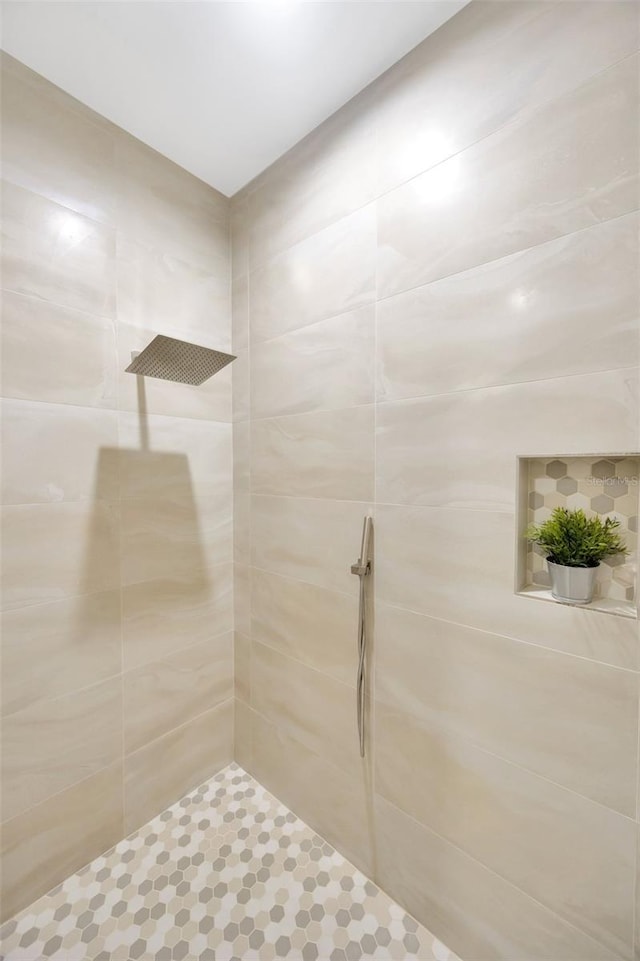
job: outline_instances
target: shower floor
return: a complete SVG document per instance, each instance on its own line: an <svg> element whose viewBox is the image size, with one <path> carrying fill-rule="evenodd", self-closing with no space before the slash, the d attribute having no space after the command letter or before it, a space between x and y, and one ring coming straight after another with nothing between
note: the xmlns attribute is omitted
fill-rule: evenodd
<svg viewBox="0 0 640 961"><path fill-rule="evenodd" d="M280 958L305 961L357 961L363 957L391 961L458 961L452 953L304 823L234 763L2 926L0 944L5 961L39 961L44 958L72 961L269 961Z"/></svg>

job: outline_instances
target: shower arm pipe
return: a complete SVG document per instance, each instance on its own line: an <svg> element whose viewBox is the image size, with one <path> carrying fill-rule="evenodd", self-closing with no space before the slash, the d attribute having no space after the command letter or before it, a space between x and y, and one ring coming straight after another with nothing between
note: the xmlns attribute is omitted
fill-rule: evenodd
<svg viewBox="0 0 640 961"><path fill-rule="evenodd" d="M365 704L366 678L367 630L366 607L366 580L371 571L370 553L372 529L372 518L368 515L364 517L360 555L357 562L351 566L351 573L359 576L359 605L357 647L358 661L356 688L357 710L357 720L360 756L365 757Z"/></svg>

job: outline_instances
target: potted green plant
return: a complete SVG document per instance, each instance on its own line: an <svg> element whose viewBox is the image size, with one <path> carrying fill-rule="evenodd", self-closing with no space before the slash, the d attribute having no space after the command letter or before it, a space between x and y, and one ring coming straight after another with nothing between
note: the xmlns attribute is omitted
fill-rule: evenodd
<svg viewBox="0 0 640 961"><path fill-rule="evenodd" d="M597 569L602 559L628 551L618 531L620 523L617 519L606 518L603 522L599 516L587 517L582 509L572 510L558 506L553 511L551 517L542 524L530 526L526 533L526 539L538 545L546 555L551 582L553 597L566 603L579 604L589 603L593 597Z"/></svg>

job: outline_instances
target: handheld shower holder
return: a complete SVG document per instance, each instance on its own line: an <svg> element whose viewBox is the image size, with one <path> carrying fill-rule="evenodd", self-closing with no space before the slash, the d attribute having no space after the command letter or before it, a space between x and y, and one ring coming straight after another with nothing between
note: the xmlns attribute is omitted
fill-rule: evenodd
<svg viewBox="0 0 640 961"><path fill-rule="evenodd" d="M351 573L358 576L360 580L359 595L358 636L357 644L358 658L357 678L356 687L358 732L360 756L365 757L365 709L366 675L367 634L366 611L366 580L371 571L370 553L372 529L372 518L368 515L364 517L360 556L357 562L351 565Z"/></svg>

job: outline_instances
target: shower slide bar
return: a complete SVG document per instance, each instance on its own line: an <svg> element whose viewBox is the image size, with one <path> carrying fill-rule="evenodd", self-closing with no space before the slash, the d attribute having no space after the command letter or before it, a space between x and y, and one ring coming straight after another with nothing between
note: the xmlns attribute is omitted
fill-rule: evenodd
<svg viewBox="0 0 640 961"><path fill-rule="evenodd" d="M357 706L357 716L360 756L365 757L365 695L367 639L366 606L366 580L371 571L370 551L371 547L372 519L369 515L364 517L360 556L357 562L351 566L351 573L356 575L360 578L359 594L358 637L357 641L358 661L356 690Z"/></svg>

